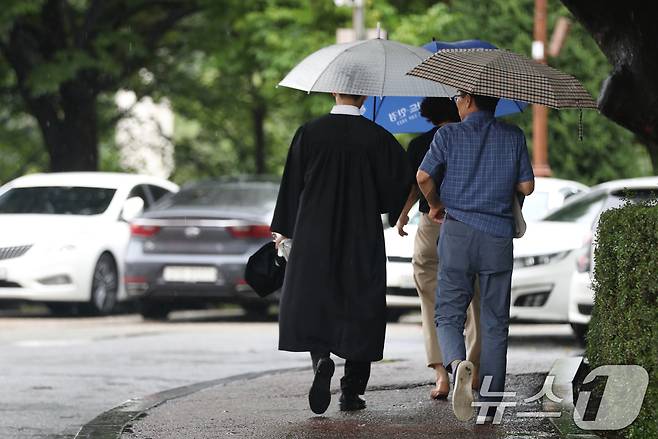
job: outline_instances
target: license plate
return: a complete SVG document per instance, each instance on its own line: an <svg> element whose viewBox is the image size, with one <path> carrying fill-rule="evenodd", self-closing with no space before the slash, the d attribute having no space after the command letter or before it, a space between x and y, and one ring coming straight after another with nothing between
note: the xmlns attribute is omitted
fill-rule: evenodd
<svg viewBox="0 0 658 439"><path fill-rule="evenodd" d="M7 269L4 267L0 267L0 281L4 281L7 280Z"/></svg>
<svg viewBox="0 0 658 439"><path fill-rule="evenodd" d="M216 283L218 280L218 271L216 267L177 266L166 266L163 272L163 279L167 282L199 283Z"/></svg>

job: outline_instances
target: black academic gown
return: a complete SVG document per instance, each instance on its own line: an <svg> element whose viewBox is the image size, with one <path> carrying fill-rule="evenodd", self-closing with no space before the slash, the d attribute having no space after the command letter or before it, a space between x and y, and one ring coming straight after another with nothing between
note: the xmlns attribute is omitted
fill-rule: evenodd
<svg viewBox="0 0 658 439"><path fill-rule="evenodd" d="M279 311L279 350L331 352L343 358L355 361L376 361L382 359L386 324L386 260L381 213L388 213L390 225L395 224L408 194L413 177L403 148L389 132L364 117L329 113L300 127L294 137L288 154L271 229L293 239L292 249L286 270Z"/></svg>

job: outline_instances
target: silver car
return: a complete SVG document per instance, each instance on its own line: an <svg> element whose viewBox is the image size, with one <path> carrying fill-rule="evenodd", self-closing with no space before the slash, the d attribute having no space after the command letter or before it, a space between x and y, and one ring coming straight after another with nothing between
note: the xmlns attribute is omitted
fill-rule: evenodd
<svg viewBox="0 0 658 439"><path fill-rule="evenodd" d="M131 224L131 238L127 250L124 282L128 295L140 299L142 316L148 319L165 319L171 310L203 307L215 303L233 303L241 305L249 314L265 314L272 303L278 301L277 293L262 300L244 281L244 269L249 256L272 238L269 226L278 194L279 182L272 179L243 178L198 183L184 187L178 193L163 199Z"/></svg>

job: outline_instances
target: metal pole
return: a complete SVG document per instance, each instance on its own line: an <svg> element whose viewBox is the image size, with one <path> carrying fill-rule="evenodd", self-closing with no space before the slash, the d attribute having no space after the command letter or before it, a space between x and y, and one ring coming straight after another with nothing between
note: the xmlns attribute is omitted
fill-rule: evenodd
<svg viewBox="0 0 658 439"><path fill-rule="evenodd" d="M355 37L357 41L366 39L365 23L364 0L354 0L353 7L353 26L355 33Z"/></svg>
<svg viewBox="0 0 658 439"><path fill-rule="evenodd" d="M533 169L536 176L551 176L552 174L548 161L548 107L537 105L533 105ZM546 64L546 57L545 50L547 35L547 0L535 0L534 27L534 39L532 47L532 57L537 61Z"/></svg>

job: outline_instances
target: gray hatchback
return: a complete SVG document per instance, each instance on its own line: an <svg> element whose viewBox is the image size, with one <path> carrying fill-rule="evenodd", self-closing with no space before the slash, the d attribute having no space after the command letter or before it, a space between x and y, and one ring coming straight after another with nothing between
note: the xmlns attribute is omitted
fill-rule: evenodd
<svg viewBox="0 0 658 439"><path fill-rule="evenodd" d="M198 308L215 303L233 303L241 305L248 313L264 315L272 303L278 302L278 292L262 300L244 281L244 270L249 256L272 238L269 226L278 194L279 182L272 179L241 178L237 179L201 182L184 187L177 193L164 198L131 224L131 237L125 260L125 284L128 295L141 301L141 314L148 319L165 319L171 310Z"/></svg>

